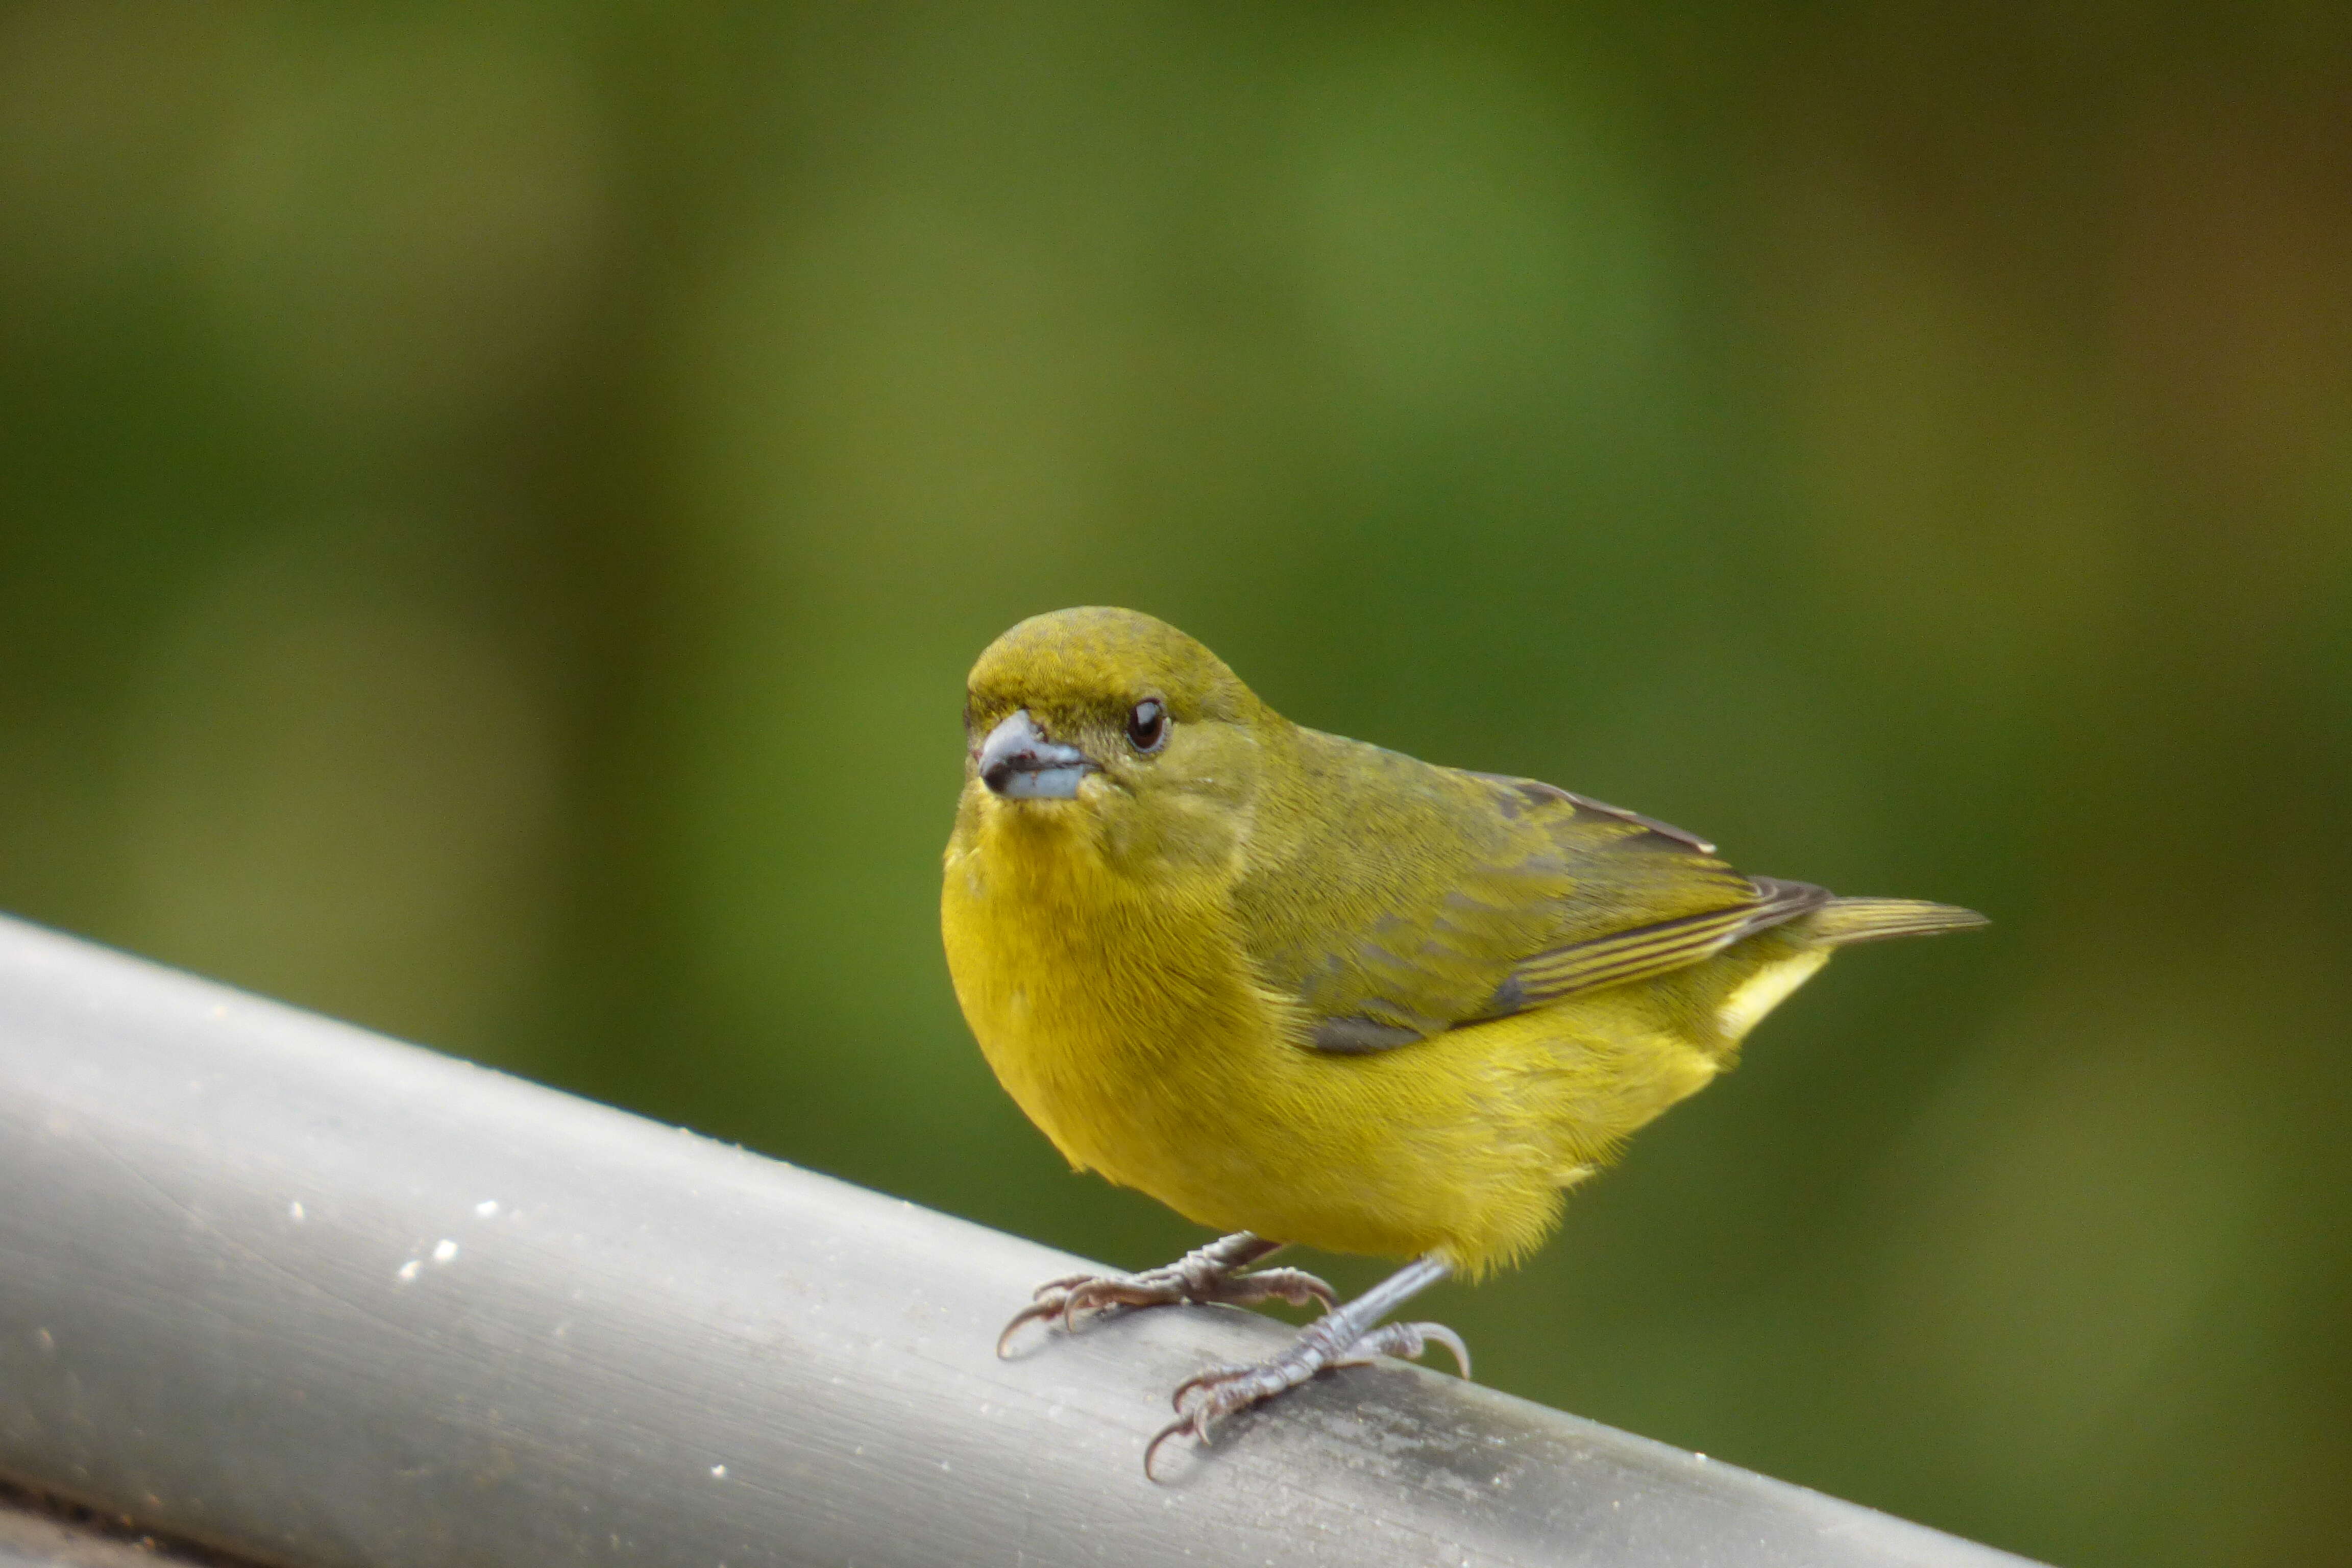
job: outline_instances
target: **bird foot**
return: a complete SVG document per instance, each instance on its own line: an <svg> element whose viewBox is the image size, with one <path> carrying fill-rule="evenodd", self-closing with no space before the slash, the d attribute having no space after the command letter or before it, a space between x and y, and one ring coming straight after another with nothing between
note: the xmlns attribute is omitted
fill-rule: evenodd
<svg viewBox="0 0 2352 1568"><path fill-rule="evenodd" d="M1336 1292L1321 1279L1295 1268L1280 1268L1242 1272L1239 1265L1273 1248L1261 1242L1251 1254L1221 1242L1194 1250L1173 1263L1135 1274L1067 1276L1038 1286L1033 1301L1009 1321L1000 1336L996 1352L1003 1357L1013 1334L1030 1321L1058 1319L1064 1332L1075 1332L1082 1321L1140 1307L1180 1304L1223 1304L1249 1306L1277 1299L1297 1307L1318 1301L1328 1310L1337 1303Z"/></svg>
<svg viewBox="0 0 2352 1568"><path fill-rule="evenodd" d="M1462 1377L1471 1376L1471 1363L1465 1343L1452 1329L1433 1322L1395 1323L1357 1331L1344 1311L1327 1316L1305 1329L1288 1347L1263 1363L1225 1364L1209 1368L1179 1384L1171 1400L1180 1415L1152 1437L1144 1456L1145 1475L1151 1478L1153 1459L1162 1442L1189 1431L1203 1447L1211 1445L1211 1428L1217 1420L1278 1395L1329 1368L1364 1363L1381 1354L1418 1360L1433 1340L1450 1350Z"/></svg>

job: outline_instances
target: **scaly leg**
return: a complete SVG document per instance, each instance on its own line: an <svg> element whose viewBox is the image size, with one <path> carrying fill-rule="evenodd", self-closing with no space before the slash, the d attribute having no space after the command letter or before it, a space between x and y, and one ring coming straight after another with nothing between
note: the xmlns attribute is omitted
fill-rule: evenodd
<svg viewBox="0 0 2352 1568"><path fill-rule="evenodd" d="M1064 1331L1076 1331L1082 1314L1094 1317L1130 1308L1177 1303L1251 1305L1277 1299L1300 1307L1318 1300L1328 1310L1336 1304L1336 1294L1325 1281L1300 1270L1284 1268L1244 1273L1240 1271L1286 1245L1242 1231L1193 1250L1173 1263L1133 1275L1074 1275L1038 1286L1034 1302L1013 1317L1000 1336L997 1351L1002 1357L1013 1334L1029 1321L1059 1317Z"/></svg>
<svg viewBox="0 0 2352 1568"><path fill-rule="evenodd" d="M1354 1300L1333 1310L1301 1331L1290 1346L1261 1363L1213 1366L1179 1385L1172 1399L1180 1416L1156 1435L1147 1447L1144 1461L1147 1477L1159 1447L1170 1437L1188 1430L1207 1447L1212 1425L1220 1418L1288 1391L1326 1368L1363 1363L1382 1354L1418 1359L1431 1340L1447 1346L1464 1377L1470 1376L1470 1359L1465 1343L1452 1330L1430 1321L1375 1326L1382 1317L1451 1272L1448 1264L1424 1256Z"/></svg>

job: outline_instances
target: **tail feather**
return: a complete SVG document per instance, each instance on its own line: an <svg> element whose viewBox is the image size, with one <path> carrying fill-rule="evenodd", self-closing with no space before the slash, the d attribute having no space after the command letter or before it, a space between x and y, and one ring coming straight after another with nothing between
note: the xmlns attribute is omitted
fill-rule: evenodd
<svg viewBox="0 0 2352 1568"><path fill-rule="evenodd" d="M1978 928L1990 923L1986 916L1971 910L1924 900L1869 898L1837 898L1805 917L1807 933L1832 947L1881 940Z"/></svg>

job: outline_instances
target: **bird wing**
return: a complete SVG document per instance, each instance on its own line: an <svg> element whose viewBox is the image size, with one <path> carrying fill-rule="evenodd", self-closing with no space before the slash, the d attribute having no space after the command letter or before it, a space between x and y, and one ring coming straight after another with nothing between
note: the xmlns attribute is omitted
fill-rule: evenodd
<svg viewBox="0 0 2352 1568"><path fill-rule="evenodd" d="M1484 1016L1501 1016L1581 992L1649 977L1702 961L1753 933L1822 907L1831 899L1825 889L1772 879L1749 879L1757 895L1752 901L1706 913L1674 918L1608 934L1574 941L1538 952L1517 963L1502 984Z"/></svg>
<svg viewBox="0 0 2352 1568"><path fill-rule="evenodd" d="M1244 939L1265 982L1293 997L1305 1018L1307 1046L1342 1055L1391 1049L1459 1025L1507 1016L1603 986L1626 984L1697 963L1753 932L1819 907L1830 895L1803 884L1746 878L1714 855L1712 845L1678 828L1536 781L1460 772L1310 731L1302 779L1318 808L1290 817L1311 825L1269 852L1236 889L1234 906Z"/></svg>

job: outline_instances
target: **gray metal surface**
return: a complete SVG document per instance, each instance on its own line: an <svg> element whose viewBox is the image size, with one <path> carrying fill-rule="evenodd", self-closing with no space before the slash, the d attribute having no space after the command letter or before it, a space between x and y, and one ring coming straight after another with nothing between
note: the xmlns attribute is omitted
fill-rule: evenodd
<svg viewBox="0 0 2352 1568"><path fill-rule="evenodd" d="M857 1564L1489 1563L1906 1565L1982 1568L2020 1560L1432 1373L1391 1363L1344 1371L1233 1426L1208 1456L1165 1455L1172 1486L1147 1483L1139 1461L1173 1383L1207 1363L1265 1354L1287 1331L1231 1310L1152 1310L1000 1363L995 1331L1037 1280L1079 1266L1066 1255L29 927L0 923L0 1477L135 1517L142 1526L287 1565Z"/></svg>
<svg viewBox="0 0 2352 1568"><path fill-rule="evenodd" d="M217 1568L223 1558L208 1564L175 1553L151 1540L121 1539L0 1502L0 1568Z"/></svg>

